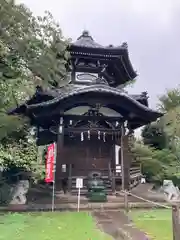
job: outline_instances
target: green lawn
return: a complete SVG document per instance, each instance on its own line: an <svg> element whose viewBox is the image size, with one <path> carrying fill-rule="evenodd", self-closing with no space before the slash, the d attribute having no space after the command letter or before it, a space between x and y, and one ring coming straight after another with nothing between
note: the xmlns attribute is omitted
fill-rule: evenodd
<svg viewBox="0 0 180 240"><path fill-rule="evenodd" d="M142 229L151 239L156 240L171 240L172 238L172 233L171 210L148 210L146 211L132 211L131 213L132 219L137 227L140 229Z"/></svg>
<svg viewBox="0 0 180 240"><path fill-rule="evenodd" d="M67 213L57 212L55 213L35 213L27 214L29 213L19 214L10 214L0 215L0 240L9 240L7 239L14 240L111 240L111 238L100 231L96 228L96 224L90 214L84 212L76 213Z"/></svg>

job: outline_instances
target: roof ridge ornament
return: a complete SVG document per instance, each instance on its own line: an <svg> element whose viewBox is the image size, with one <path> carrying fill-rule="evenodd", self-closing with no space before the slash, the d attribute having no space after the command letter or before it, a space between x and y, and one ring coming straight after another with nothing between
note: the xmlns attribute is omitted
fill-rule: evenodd
<svg viewBox="0 0 180 240"><path fill-rule="evenodd" d="M98 48L102 48L103 46L96 42L95 42L93 38L90 34L88 30L84 30L82 33L72 45L82 47Z"/></svg>
<svg viewBox="0 0 180 240"><path fill-rule="evenodd" d="M88 30L84 30L82 33L82 36L86 37L90 36L89 33L89 31Z"/></svg>
<svg viewBox="0 0 180 240"><path fill-rule="evenodd" d="M147 98L148 100L149 97L147 91L143 91L141 94L141 96Z"/></svg>
<svg viewBox="0 0 180 240"><path fill-rule="evenodd" d="M82 34L76 39L78 40L82 38L88 38L92 40L93 42L94 40L92 36L91 36L88 30L83 30Z"/></svg>
<svg viewBox="0 0 180 240"><path fill-rule="evenodd" d="M121 45L121 47L126 48L128 48L128 43L127 42L123 42Z"/></svg>

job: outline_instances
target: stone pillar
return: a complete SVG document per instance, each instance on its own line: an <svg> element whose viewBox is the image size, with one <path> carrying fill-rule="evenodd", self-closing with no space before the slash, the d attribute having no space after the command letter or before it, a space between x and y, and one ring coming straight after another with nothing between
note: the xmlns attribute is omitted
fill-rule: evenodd
<svg viewBox="0 0 180 240"><path fill-rule="evenodd" d="M37 162L39 165L43 164L43 160L45 160L43 158L45 149L44 145L39 145L41 146L38 146L37 158Z"/></svg>

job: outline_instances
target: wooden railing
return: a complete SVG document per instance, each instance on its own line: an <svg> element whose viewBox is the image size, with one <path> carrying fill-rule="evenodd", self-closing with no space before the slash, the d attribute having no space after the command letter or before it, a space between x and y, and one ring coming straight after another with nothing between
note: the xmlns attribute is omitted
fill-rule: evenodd
<svg viewBox="0 0 180 240"><path fill-rule="evenodd" d="M71 171L69 173L69 177L74 177L78 176L87 177L87 174L91 172L101 172L102 176L107 176L111 177L113 173L114 174L116 175L116 169L114 168L100 168L96 169L92 168L87 168L83 167L85 168L71 169ZM130 170L130 176L133 175L139 175L141 174L140 167L131 167ZM121 177L121 174L118 175Z"/></svg>
<svg viewBox="0 0 180 240"><path fill-rule="evenodd" d="M107 177L111 180L112 186L112 191L116 192L115 191L116 186L115 182L116 180L114 179L121 179L122 177L122 173L116 174L116 169L114 168L97 168L99 169L91 168L86 168L84 165L84 168L82 168L74 169L70 167L69 170L68 187L69 191L71 191L72 185L72 179L76 178L77 177L81 177L86 179L88 174L88 173L93 172L99 172L103 175L101 176ZM141 175L140 167L131 167L130 170L130 179L139 178Z"/></svg>
<svg viewBox="0 0 180 240"><path fill-rule="evenodd" d="M141 172L140 167L133 167L131 168L130 169L130 176L136 174L141 174Z"/></svg>
<svg viewBox="0 0 180 240"><path fill-rule="evenodd" d="M106 168L99 168L97 169L93 168L89 168L83 167L85 168L72 169L71 176L75 177L76 175L79 176L83 176L81 177L86 176L87 178L88 173L93 172L101 172L102 176L109 176L110 174L110 169Z"/></svg>

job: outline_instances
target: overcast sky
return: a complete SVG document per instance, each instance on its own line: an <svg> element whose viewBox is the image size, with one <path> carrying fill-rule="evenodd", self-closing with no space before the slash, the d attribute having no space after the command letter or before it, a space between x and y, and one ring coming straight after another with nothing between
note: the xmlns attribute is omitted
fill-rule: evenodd
<svg viewBox="0 0 180 240"><path fill-rule="evenodd" d="M103 45L113 44L114 45L119 45L124 41L128 42L130 57L134 68L139 74L136 84L130 90L131 93L139 93L147 90L150 97L150 105L155 109L157 102L157 96L165 92L167 88L177 87L180 82L180 0L93 0L89 1L83 0L19 0L16 2L23 2L36 14L41 15L45 10L49 10L60 24L65 37L70 37L74 40L79 36L84 29L89 30L96 41Z"/></svg>

